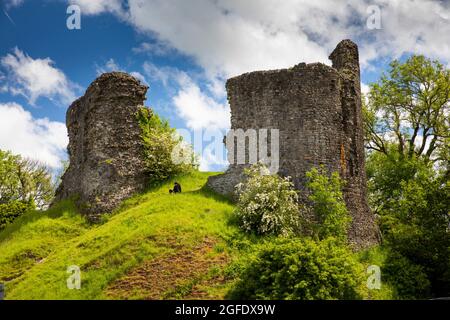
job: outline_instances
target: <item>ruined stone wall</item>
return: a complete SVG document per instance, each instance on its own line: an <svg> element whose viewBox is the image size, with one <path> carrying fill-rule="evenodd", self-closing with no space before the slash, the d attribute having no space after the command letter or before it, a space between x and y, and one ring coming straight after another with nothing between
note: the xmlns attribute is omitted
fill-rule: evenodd
<svg viewBox="0 0 450 320"><path fill-rule="evenodd" d="M69 139L68 151L70 160L70 165L62 178L62 182L57 191L56 200L77 196L80 207L94 219L98 214L111 211L123 200L135 192L140 191L145 187L146 179L141 132L136 116L139 107L143 106L147 87L142 85L139 81L126 73L113 72L103 74L89 86L84 96L75 101L68 109L66 117Z"/></svg>
<svg viewBox="0 0 450 320"><path fill-rule="evenodd" d="M324 165L330 172L337 171L347 182L344 192L345 201L353 219L349 239L358 246L363 247L377 242L377 233L373 216L368 207L366 196L366 183L364 163L363 130L361 108L358 50L356 44L348 40L343 40L329 57L333 63L333 68L320 63L307 64L301 63L289 69L253 72L229 79L226 84L231 112L231 129L249 129L272 128L280 130L279 169L278 173L283 176L291 176L297 189L304 190L305 182L305 173L313 167ZM235 185L243 179L242 172L246 165L231 163L227 172L223 175L211 177L207 183L211 188L223 194L231 195Z"/></svg>

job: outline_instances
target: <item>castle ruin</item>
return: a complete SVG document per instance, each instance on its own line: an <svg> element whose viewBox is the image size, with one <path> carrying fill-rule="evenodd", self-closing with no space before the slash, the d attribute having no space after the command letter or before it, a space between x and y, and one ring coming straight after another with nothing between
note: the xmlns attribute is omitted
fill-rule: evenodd
<svg viewBox="0 0 450 320"><path fill-rule="evenodd" d="M143 145L140 128L136 115L139 108L143 106L148 87L144 86L135 78L125 73L119 72L112 72L101 75L90 85L83 96L71 104L66 115L66 124L68 129L69 141L68 151L70 164L63 176L62 181L56 193L56 201L75 196L83 212L94 220L99 214L112 211L119 203L133 194L144 189L148 180L148 176L145 171Z"/></svg>
<svg viewBox="0 0 450 320"><path fill-rule="evenodd" d="M332 67L319 63L306 64L301 63L289 69L252 72L229 79L226 85L231 112L231 129L279 129L279 175L291 177L296 188L305 192L305 173L313 167L324 166L330 172L337 171L346 182L343 194L348 208L352 216L352 224L349 234L349 240L358 247L365 247L377 242L377 228L367 203L364 155L359 62L357 45L349 40L343 40L330 55ZM137 192L144 190L149 178L145 164L142 134L136 115L143 103L148 88L127 73L113 72L101 75L87 89L85 95L74 102L68 109L66 119L69 137L68 149L70 164L57 191L55 201L76 196L82 209L94 221L100 214L112 211L122 201ZM226 195L233 195L236 184L244 180L243 169L249 165L232 162L224 174L210 177L208 184L213 190Z"/></svg>
<svg viewBox="0 0 450 320"><path fill-rule="evenodd" d="M229 79L226 84L228 99L231 109L231 129L279 129L279 175L291 177L296 188L301 191L305 190L305 173L313 167L324 166L331 173L337 171L346 182L343 192L346 204L352 217L352 224L349 234L349 240L358 247L365 247L377 242L377 230L373 215L368 207L365 168L363 137L363 125L361 105L360 72L357 45L349 40L342 40L330 55L332 67L319 63L306 64L301 63L289 69L251 72ZM233 195L235 185L244 179L243 170L247 165L234 162L224 174L210 177L208 184L213 190L225 195ZM234 146L227 146L228 151L235 150Z"/></svg>

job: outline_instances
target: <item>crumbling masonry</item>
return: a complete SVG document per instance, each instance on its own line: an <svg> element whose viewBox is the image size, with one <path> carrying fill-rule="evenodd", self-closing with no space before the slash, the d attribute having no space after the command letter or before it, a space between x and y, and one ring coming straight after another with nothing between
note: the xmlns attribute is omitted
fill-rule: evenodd
<svg viewBox="0 0 450 320"><path fill-rule="evenodd" d="M353 219L348 238L358 247L366 247L377 242L377 230L373 215L369 209L366 196L366 178L365 173L359 61L357 45L349 40L342 40L329 57L332 62L332 67L319 63L306 64L301 63L289 69L252 72L229 79L226 85L231 112L231 129L280 129L279 174L283 176L291 176L297 189L304 190L305 182L305 173L313 167L323 165L331 172L337 171L346 182L344 193L345 201ZM243 179L242 171L246 165L231 163L227 173L209 178L208 185L219 193L232 195L235 185Z"/></svg>
<svg viewBox="0 0 450 320"><path fill-rule="evenodd" d="M146 93L148 88L140 83L137 79L125 73L117 72L103 74L89 86L84 96L75 101L69 108L66 115L66 124L68 129L69 141L68 149L70 164L62 178L62 182L56 193L56 200L72 197L76 197L84 213L94 220L99 214L111 211L123 200L135 193L144 189L148 180L148 176L145 171L141 131L136 115L139 108L143 106Z"/></svg>

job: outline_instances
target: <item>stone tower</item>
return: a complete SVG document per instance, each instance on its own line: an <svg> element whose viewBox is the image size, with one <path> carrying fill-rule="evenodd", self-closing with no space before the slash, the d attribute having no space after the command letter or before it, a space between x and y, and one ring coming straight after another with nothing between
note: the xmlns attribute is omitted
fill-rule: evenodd
<svg viewBox="0 0 450 320"><path fill-rule="evenodd" d="M301 63L289 69L251 72L229 79L226 85L231 112L231 129L279 129L279 174L283 176L291 176L297 189L304 190L305 182L305 173L313 167L324 165L330 173L336 171L347 181L344 191L345 200L353 220L349 235L349 240L358 247L365 247L377 242L377 230L373 216L368 207L366 195L366 181L364 160L363 129L361 103L359 59L357 45L349 40L342 40L330 55L332 67L319 63L306 64ZM219 193L232 195L235 185L243 179L242 171L246 164L230 163L230 167L225 174L211 177L207 184Z"/></svg>
<svg viewBox="0 0 450 320"><path fill-rule="evenodd" d="M98 214L111 211L123 200L136 192L140 191L145 187L147 178L143 157L143 148L140 129L136 114L139 108L143 106L147 88L136 79L128 74L119 72L114 72L101 75L89 86L84 96L75 101L69 108L66 115L66 124L68 129L69 141L68 151L70 160L69 166L62 178L62 182L56 193L56 200L76 196L83 211L94 219Z"/></svg>

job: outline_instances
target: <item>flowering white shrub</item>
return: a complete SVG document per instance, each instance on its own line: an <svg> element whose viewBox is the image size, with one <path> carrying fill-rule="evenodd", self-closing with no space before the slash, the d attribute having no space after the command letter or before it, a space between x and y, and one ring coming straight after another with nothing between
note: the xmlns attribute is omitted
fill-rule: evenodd
<svg viewBox="0 0 450 320"><path fill-rule="evenodd" d="M238 184L236 187L239 195L239 199L235 213L242 229L248 232L254 232L261 234L288 235L297 232L299 227L300 217L297 192L293 189L293 185L289 178L282 178L275 174L270 174L267 168L263 164L259 163L245 170L248 179L243 183Z"/></svg>

